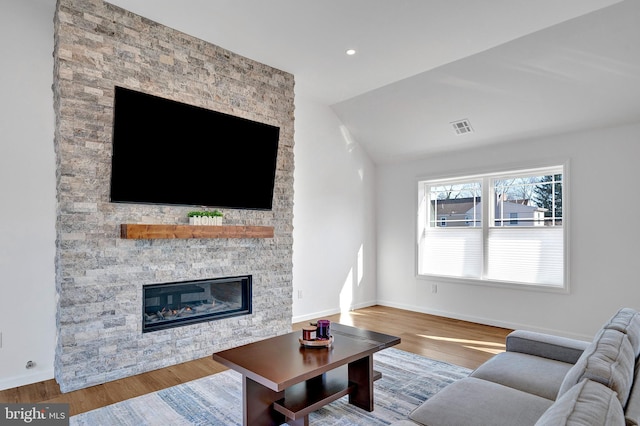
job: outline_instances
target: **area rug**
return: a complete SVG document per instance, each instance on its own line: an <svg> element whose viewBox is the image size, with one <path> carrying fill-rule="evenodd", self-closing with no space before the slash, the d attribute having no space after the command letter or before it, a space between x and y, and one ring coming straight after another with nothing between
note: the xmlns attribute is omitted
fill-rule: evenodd
<svg viewBox="0 0 640 426"><path fill-rule="evenodd" d="M231 369L226 371L77 415L70 418L70 425L76 426L183 425L212 425L229 426L242 425L242 376ZM374 368L382 374L382 378L374 383L375 408L373 412L368 412L349 404L346 396L309 415L311 426L387 425L397 420L406 419L408 414L422 402L447 385L468 375L469 369L438 361L393 348L389 348L374 354Z"/></svg>

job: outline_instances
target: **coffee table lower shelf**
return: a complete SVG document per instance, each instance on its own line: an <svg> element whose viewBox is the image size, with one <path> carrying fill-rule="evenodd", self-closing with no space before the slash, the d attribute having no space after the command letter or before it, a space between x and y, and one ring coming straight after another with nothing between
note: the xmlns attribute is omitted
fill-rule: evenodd
<svg viewBox="0 0 640 426"><path fill-rule="evenodd" d="M302 419L310 413L344 396L348 395L354 391L356 384L350 384L348 380L347 367L346 365L290 387L285 390L285 397L273 403L274 410L284 415L288 418L292 420ZM379 379L383 376L380 372L373 370L373 382Z"/></svg>

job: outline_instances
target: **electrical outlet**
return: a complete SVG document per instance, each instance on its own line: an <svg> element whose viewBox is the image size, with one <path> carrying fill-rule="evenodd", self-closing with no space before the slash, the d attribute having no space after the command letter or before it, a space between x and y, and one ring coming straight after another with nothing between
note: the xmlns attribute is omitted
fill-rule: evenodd
<svg viewBox="0 0 640 426"><path fill-rule="evenodd" d="M432 284L431 289L432 293L437 293L437 284Z"/></svg>
<svg viewBox="0 0 640 426"><path fill-rule="evenodd" d="M298 290L298 299L302 299L303 298L303 294L302 290Z"/></svg>

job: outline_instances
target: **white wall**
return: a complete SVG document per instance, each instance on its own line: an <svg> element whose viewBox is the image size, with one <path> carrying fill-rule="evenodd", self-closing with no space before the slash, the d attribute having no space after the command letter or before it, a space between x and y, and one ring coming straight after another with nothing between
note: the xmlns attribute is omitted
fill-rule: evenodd
<svg viewBox="0 0 640 426"><path fill-rule="evenodd" d="M2 343L0 350L0 389L3 389L52 378L55 346L55 173L53 97L51 87L53 79L53 22L55 0L3 0L0 16L0 50L2 54L2 66L0 70L0 194L0 294L0 328ZM31 360L37 364L33 369L26 369L26 363Z"/></svg>
<svg viewBox="0 0 640 426"><path fill-rule="evenodd" d="M500 326L552 332L575 337L590 338L605 321L620 307L640 308L640 287L636 268L640 251L640 223L633 215L640 210L640 198L637 194L637 184L640 180L640 125L581 133L438 156L401 164L377 165L377 215L388 219L378 221L378 300L380 304ZM418 177L432 177L481 171L509 169L514 166L534 164L554 159L569 160L569 185L570 209L568 215L570 230L570 294L557 294L444 282L433 279L418 279L415 274L415 256L416 182ZM431 283L437 284L437 292L432 294Z"/></svg>
<svg viewBox="0 0 640 426"><path fill-rule="evenodd" d="M375 304L376 294L375 224L374 219L375 208L374 185L375 168L369 157L356 142L343 132L341 124L330 108L296 93L295 128L294 219L293 279L294 283L293 318L294 322Z"/></svg>

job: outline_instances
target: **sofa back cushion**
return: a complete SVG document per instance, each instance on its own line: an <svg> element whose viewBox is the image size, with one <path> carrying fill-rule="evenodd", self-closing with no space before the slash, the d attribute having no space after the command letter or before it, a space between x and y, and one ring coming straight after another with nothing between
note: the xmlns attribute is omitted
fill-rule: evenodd
<svg viewBox="0 0 640 426"><path fill-rule="evenodd" d="M634 379L635 353L627 335L615 329L603 328L597 335L565 377L558 392L559 397L583 379L589 379L601 383L617 393L621 405L625 408Z"/></svg>
<svg viewBox="0 0 640 426"><path fill-rule="evenodd" d="M602 328L617 330L627 335L634 351L636 358L640 355L640 313L630 308L621 308Z"/></svg>
<svg viewBox="0 0 640 426"><path fill-rule="evenodd" d="M583 380L571 388L559 398L553 404L536 422L535 426L587 425L594 426L602 426L625 425L625 419L623 411L615 392L602 384L589 380Z"/></svg>
<svg viewBox="0 0 640 426"><path fill-rule="evenodd" d="M636 426L640 425L640 360L636 360L634 383L631 390L625 409L625 414L626 422L627 426Z"/></svg>

